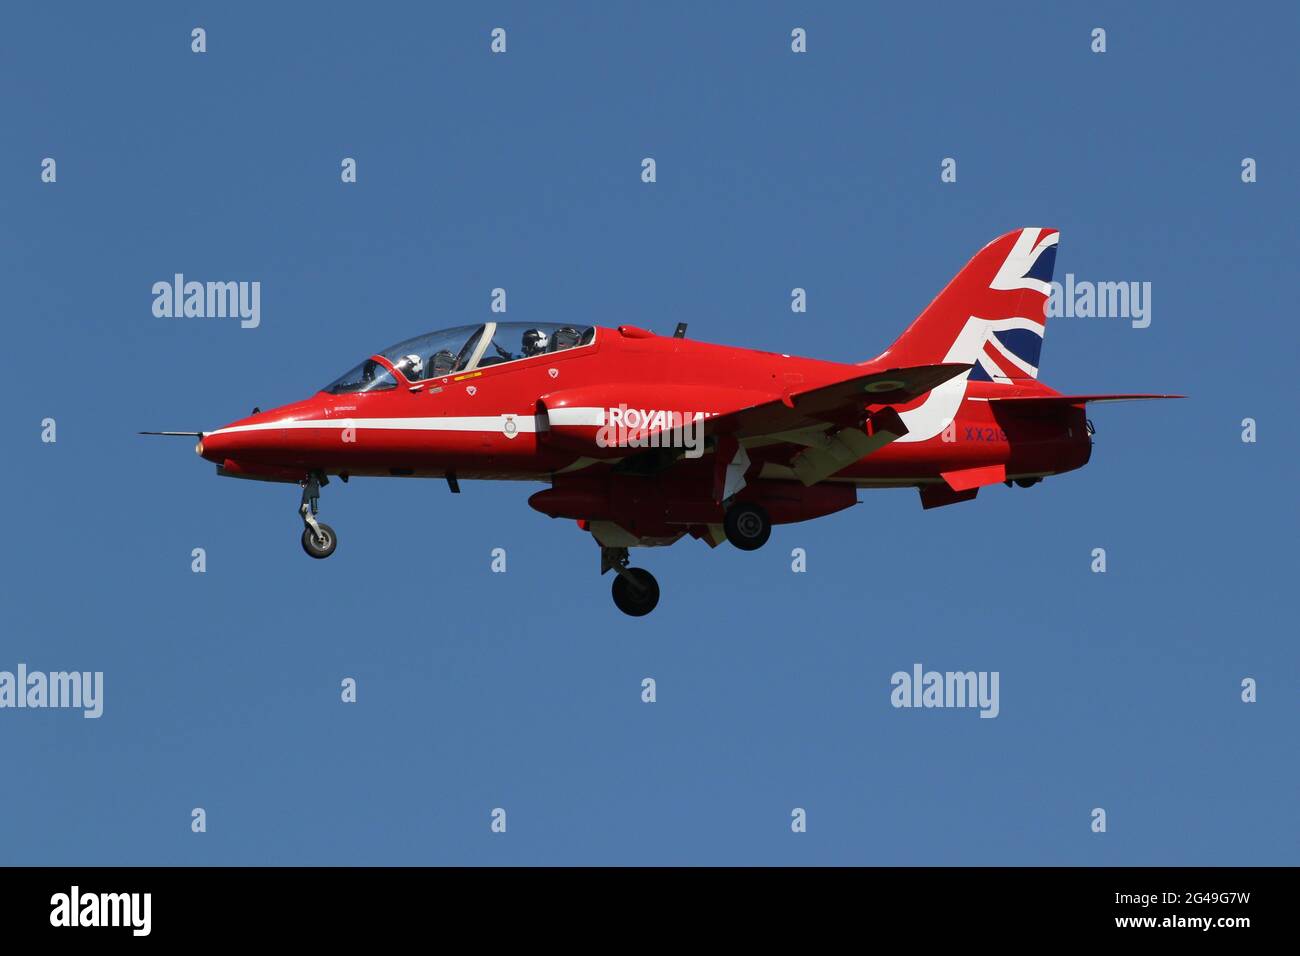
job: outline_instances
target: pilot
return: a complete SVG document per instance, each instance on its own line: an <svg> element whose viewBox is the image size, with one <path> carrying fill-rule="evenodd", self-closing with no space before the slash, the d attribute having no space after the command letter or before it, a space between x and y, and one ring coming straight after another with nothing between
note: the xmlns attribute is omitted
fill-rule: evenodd
<svg viewBox="0 0 1300 956"><path fill-rule="evenodd" d="M395 365L396 370L410 381L415 381L420 379L423 371L423 364L419 354L408 354L400 359Z"/></svg>
<svg viewBox="0 0 1300 956"><path fill-rule="evenodd" d="M430 366L430 376L435 377L446 375L453 371L455 365L456 357L451 351L443 349L437 352L432 356Z"/></svg>
<svg viewBox="0 0 1300 956"><path fill-rule="evenodd" d="M577 346L581 340L581 335L575 327L565 326L555 330L552 336L552 350L557 352Z"/></svg>
<svg viewBox="0 0 1300 956"><path fill-rule="evenodd" d="M544 353L549 345L549 338L542 330L534 328L524 331L522 338L522 356L529 357Z"/></svg>

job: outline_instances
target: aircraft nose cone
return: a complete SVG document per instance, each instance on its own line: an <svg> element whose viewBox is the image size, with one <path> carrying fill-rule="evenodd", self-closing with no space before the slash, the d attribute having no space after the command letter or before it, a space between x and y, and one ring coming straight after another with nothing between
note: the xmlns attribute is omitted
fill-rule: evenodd
<svg viewBox="0 0 1300 956"><path fill-rule="evenodd" d="M218 430L217 432L205 434L196 445L196 453L206 460L221 464L232 455L234 443L232 435Z"/></svg>
<svg viewBox="0 0 1300 956"><path fill-rule="evenodd" d="M276 453L283 452L284 438L281 430L272 426L302 417L309 417L315 414L315 405L308 400L264 411L258 410L246 417L239 419L203 435L195 451L205 459L224 466L228 460L242 461L246 459L274 463Z"/></svg>

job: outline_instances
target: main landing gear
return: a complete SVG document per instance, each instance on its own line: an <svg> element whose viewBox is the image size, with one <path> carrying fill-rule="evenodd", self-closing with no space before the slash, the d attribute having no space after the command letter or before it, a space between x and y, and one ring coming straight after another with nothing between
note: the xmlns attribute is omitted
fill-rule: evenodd
<svg viewBox="0 0 1300 956"><path fill-rule="evenodd" d="M325 559L335 552L338 540L332 526L316 520L321 485L329 483L324 474L312 473L308 478L301 482L303 489L299 512L304 523L304 528L301 540L304 551L310 556L317 559Z"/></svg>
<svg viewBox="0 0 1300 956"><path fill-rule="evenodd" d="M612 594L614 602L619 609L629 616L643 616L649 614L657 605L660 593L658 583L652 574L645 569L629 567L628 549L624 547L601 547L601 574L612 569L617 572L612 584Z"/></svg>
<svg viewBox="0 0 1300 956"><path fill-rule="evenodd" d="M658 583L650 571L629 566L628 547L601 546L601 575L613 569L617 573L612 583L612 595L615 605L627 615L637 617L648 615L657 605L660 594ZM739 502L731 505L725 512L723 525L726 538L738 549L752 551L762 547L769 539L771 532L771 519L760 505L748 502Z"/></svg>
<svg viewBox="0 0 1300 956"><path fill-rule="evenodd" d="M746 502L739 502L728 508L724 515L723 527L727 539L738 549L749 551L757 550L767 542L771 533L771 521L765 510L758 505Z"/></svg>

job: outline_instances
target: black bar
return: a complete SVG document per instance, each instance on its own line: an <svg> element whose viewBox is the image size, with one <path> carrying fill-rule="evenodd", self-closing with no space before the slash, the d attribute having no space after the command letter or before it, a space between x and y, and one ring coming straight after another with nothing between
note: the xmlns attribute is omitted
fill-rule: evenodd
<svg viewBox="0 0 1300 956"><path fill-rule="evenodd" d="M727 869L147 868L56 868L0 869L0 921L7 943L32 937L88 943L131 937L144 927L144 897L103 899L99 894L148 894L148 937L174 943L289 939L337 944L347 940L428 939L432 930L447 941L462 931L489 933L493 941L517 932L534 947L548 942L538 927L563 923L577 936L598 931L609 942L647 932L666 944L705 920L741 940L781 933L849 931L855 939L914 938L918 943L950 938L974 941L1095 938L1184 941L1199 937L1230 945L1255 933L1280 934L1290 926L1295 871L1281 868L911 868ZM73 886L79 903L77 922L117 915L119 927L54 925L71 922ZM1188 924L1207 918L1210 927ZM1119 925L1135 919L1153 923Z"/></svg>

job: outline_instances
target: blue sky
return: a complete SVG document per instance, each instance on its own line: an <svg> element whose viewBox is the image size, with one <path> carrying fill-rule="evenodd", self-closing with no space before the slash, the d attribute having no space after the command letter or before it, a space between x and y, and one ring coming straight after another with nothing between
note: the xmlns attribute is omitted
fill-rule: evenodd
<svg viewBox="0 0 1300 956"><path fill-rule="evenodd" d="M1067 5L652 4L312 5L142 3L121 7L29 3L0 12L0 260L7 362L0 669L104 671L104 717L91 721L66 711L0 711L0 861L26 864L1294 864L1298 862L1294 592L1297 221L1296 10L1279 4L1238 11L1168 3ZM483 320L492 287L508 288L510 319L689 328L699 339L855 362L878 354L982 244L1021 224L1060 228L1057 277L1152 283L1152 325L1060 317L1049 322L1041 378L1064 392L1186 391L1188 401L1096 407L1093 462L1030 490L987 488L974 503L922 513L914 491L868 491L850 512L777 531L756 554L688 542L634 556L658 576L665 595L653 616L633 621L615 611L590 538L526 507L533 486L468 483L457 500L439 482L361 480L325 488L321 513L341 534L338 554L316 563L300 552L296 488L217 479L182 440L137 438L137 429L202 429L309 394L373 351L422 331ZM892 709L889 675L919 662L932 669L1000 671L1001 715ZM262 282L262 325L154 318L150 287L174 275ZM506 27L509 52L491 56L488 32ZM342 157L358 159L358 183L340 183ZM207 29L208 53L190 53L192 27ZM808 30L808 54L789 51L794 26ZM789 311L793 287L808 289L808 313ZM356 678L359 702L341 704L339 682ZM1259 681L1258 703L1239 701L1243 677ZM508 573L489 573L494 547L507 548ZM1108 833L1090 832L1091 808L1107 809ZM1242 157L1258 160L1258 183L1241 183ZM508 811L507 834L489 832L492 808ZM958 182L940 183L942 158L958 160ZM208 833L190 832L191 808L207 810ZM1089 572L1093 548L1107 549L1107 574ZM793 807L807 809L808 833L790 832ZM207 573L190 573L192 548L207 549ZM657 159L657 183L639 181L644 156ZM42 158L57 159L57 183L40 182ZM1240 441L1242 418L1258 420L1258 442ZM807 574L789 570L794 547L808 552ZM640 702L645 676L657 679L658 702ZM1107 53L1089 51L1096 26L1107 29ZM57 443L40 442L45 417L57 419Z"/></svg>

